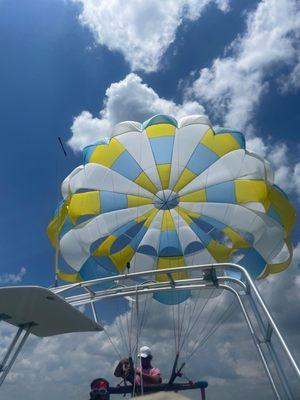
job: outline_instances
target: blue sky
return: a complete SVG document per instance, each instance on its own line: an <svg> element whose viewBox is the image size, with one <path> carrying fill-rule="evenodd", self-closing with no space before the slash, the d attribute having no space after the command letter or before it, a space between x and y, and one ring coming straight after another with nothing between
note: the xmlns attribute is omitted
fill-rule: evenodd
<svg viewBox="0 0 300 400"><path fill-rule="evenodd" d="M299 106L300 102L300 7L292 0L242 1L234 0L178 1L154 2L151 6L132 0L125 7L120 0L111 4L103 0L92 9L92 0L71 1L67 0L0 0L0 124L2 143L2 151L0 175L2 191L0 218L1 258L0 281L3 285L19 283L26 284L51 285L53 281L53 251L46 236L46 228L57 202L59 184L70 171L81 162L80 148L93 139L97 139L97 131L104 137L115 123L128 119L143 120L156 113L170 113L178 117L188 113L206 113L214 124L223 124L243 130L247 136L249 148L268 158L274 165L277 183L286 190L299 214L300 176ZM294 228L293 241L296 250L292 271L286 273L283 282L293 282L295 294L300 282L296 281L300 257L300 225ZM66 159L59 146L58 135L64 140L68 155ZM288 335L291 328L291 321L285 321ZM270 294L270 299L276 313L276 302ZM290 340L295 345L295 337L290 332Z"/></svg>

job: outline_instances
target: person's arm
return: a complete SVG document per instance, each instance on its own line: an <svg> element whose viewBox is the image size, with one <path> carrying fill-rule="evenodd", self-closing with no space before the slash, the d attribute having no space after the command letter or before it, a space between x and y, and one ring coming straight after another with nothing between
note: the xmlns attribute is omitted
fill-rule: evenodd
<svg viewBox="0 0 300 400"><path fill-rule="evenodd" d="M137 370L136 373L139 375L142 375L142 380L143 378L144 383L153 384L158 384L162 383L162 379L160 375L160 373L158 373L155 375L151 375L143 373L141 374L141 372Z"/></svg>

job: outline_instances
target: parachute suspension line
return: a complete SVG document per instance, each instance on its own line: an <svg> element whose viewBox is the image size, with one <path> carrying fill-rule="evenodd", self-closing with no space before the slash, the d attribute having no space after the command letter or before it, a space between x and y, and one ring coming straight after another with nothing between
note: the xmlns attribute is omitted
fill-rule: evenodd
<svg viewBox="0 0 300 400"><path fill-rule="evenodd" d="M181 303L178 303L173 306L172 314L173 320L173 326L175 342L175 354L179 356L180 350L181 338L182 336L183 324L185 317L186 300L184 303L184 310L182 313L182 307Z"/></svg>
<svg viewBox="0 0 300 400"><path fill-rule="evenodd" d="M150 295L146 295L146 299L144 305L142 315L140 322L139 333L139 337L141 336L143 328L144 328L146 317L146 311L148 307L148 301L149 297L148 296Z"/></svg>
<svg viewBox="0 0 300 400"><path fill-rule="evenodd" d="M193 318L199 302L199 296L194 303L194 305L192 311L191 310L191 299L188 300L184 303L187 304L188 302L188 309L186 313L184 309L184 319L188 321L187 324L184 335L183 335L179 350L181 352L188 336L187 334L189 330Z"/></svg>
<svg viewBox="0 0 300 400"><path fill-rule="evenodd" d="M122 356L120 352L116 346L110 335L108 334L107 330L102 323L103 330L108 339L112 346L116 354L121 361L122 357Z"/></svg>
<svg viewBox="0 0 300 400"><path fill-rule="evenodd" d="M176 305L172 304L172 316L173 330L174 340L175 354L179 353L178 352L178 349L176 333L176 329L175 312L175 306Z"/></svg>
<svg viewBox="0 0 300 400"><path fill-rule="evenodd" d="M234 297L227 307L224 312L222 312L220 317L215 324L202 339L194 348L191 352L189 356L186 360L186 364L192 358L199 348L207 342L207 341L219 328L231 315L232 317L232 309L234 305L236 306L235 298Z"/></svg>
<svg viewBox="0 0 300 400"><path fill-rule="evenodd" d="M129 312L125 310L125 320L126 324L127 340L126 338L126 334L124 331L126 345L128 343L127 349L128 351L128 356L132 358L132 316L133 300L130 296L128 299L129 308ZM124 281L124 284L126 284L127 278L127 272L128 274L131 267L130 262L127 262L126 267L125 273L126 277Z"/></svg>
<svg viewBox="0 0 300 400"><path fill-rule="evenodd" d="M209 323L213 315L215 315L215 310L219 304L223 296L223 292L219 297L217 302L216 300L210 312L208 319L206 321L206 325L203 325L200 331L197 336L198 339L196 340L194 345L193 348L198 344L202 335ZM206 300L204 307L205 308L213 294L215 290L214 288L210 295Z"/></svg>
<svg viewBox="0 0 300 400"><path fill-rule="evenodd" d="M180 316L181 303L178 303L177 306L177 328L178 340L177 338L178 342L178 346L179 346L180 340L180 320L181 314Z"/></svg>
<svg viewBox="0 0 300 400"><path fill-rule="evenodd" d="M103 331L107 337L115 352L117 356L120 360L122 358L121 354L117 347L113 341L111 337L107 331L105 327L105 324L99 318L93 302L90 303L95 322L100 323L103 329Z"/></svg>
<svg viewBox="0 0 300 400"><path fill-rule="evenodd" d="M189 327L185 334L181 345L180 350L182 350L184 343L185 343L189 340L190 336L190 335L199 321L203 312L207 305L209 300L210 300L215 291L215 289L213 289L210 293L210 294L205 300L203 303L202 307L201 307L199 312L193 322L192 324L191 322L194 316L196 308L196 306L200 298L201 297L198 297L195 303L192 314L190 317L189 323ZM204 327L204 325L201 330L201 332L203 331Z"/></svg>
<svg viewBox="0 0 300 400"><path fill-rule="evenodd" d="M178 323L177 312L178 304L175 304L174 307L174 312L173 316L174 320L174 328L175 344L175 351L177 354L178 350L178 346L179 348L178 341L178 334L177 321Z"/></svg>
<svg viewBox="0 0 300 400"><path fill-rule="evenodd" d="M186 313L186 309L188 301L186 301L184 302L183 311L181 313L181 318L179 332L179 336L178 341L180 346L180 343L183 331L184 324Z"/></svg>
<svg viewBox="0 0 300 400"><path fill-rule="evenodd" d="M202 346L218 329L232 314L232 310L234 305L235 305L235 299L232 299L231 303L228 305L226 310L224 311L215 325L207 334L200 343L199 346Z"/></svg>
<svg viewBox="0 0 300 400"><path fill-rule="evenodd" d="M200 319L201 315L205 308L214 291L210 293L210 295L205 301L202 307L198 307L202 301L200 296L193 296L184 302L184 309L182 315L182 332L184 331L183 335L180 339L181 342L179 348L179 353L183 352L183 347L186 346L186 355L188 352L188 340L192 331ZM195 262L195 254L193 254L192 263L193 265ZM196 297L196 301L195 298Z"/></svg>
<svg viewBox="0 0 300 400"><path fill-rule="evenodd" d="M133 307L132 303L129 304L130 310L131 311L127 312L125 310L126 328L128 340L128 354L130 358L132 355L132 349L131 334L132 322L131 324L132 319L131 317L132 311L132 307ZM130 318L130 322L129 320Z"/></svg>
<svg viewBox="0 0 300 400"><path fill-rule="evenodd" d="M115 320L116 322L116 326L119 332L120 337L124 340L121 341L125 354L130 354L130 353L128 345L128 340L126 336L127 331L126 328L126 321L128 310L127 308L126 310L126 302L125 305L123 299L121 303L117 301L116 305L118 313L118 314Z"/></svg>
<svg viewBox="0 0 300 400"><path fill-rule="evenodd" d="M125 312L125 316L124 320L125 320L126 329L124 329L124 333L126 348L127 353L129 357L132 357L133 352L132 341L133 321L133 317L132 315L135 304L135 303L134 299L128 298L130 299L128 302L129 310L126 310L125 305L124 306Z"/></svg>
<svg viewBox="0 0 300 400"><path fill-rule="evenodd" d="M191 310L190 305L189 303L188 309L185 311L184 316L184 328L182 328L182 334L179 341L178 352L179 354L183 354L181 353L184 352L184 345L186 344L186 340L185 339L187 336L187 329L189 328L189 324L191 320L194 313ZM190 302L190 299L189 299L185 301L188 303Z"/></svg>
<svg viewBox="0 0 300 400"><path fill-rule="evenodd" d="M133 307L131 307L130 324L129 335L128 333L129 338L129 342L130 356L134 351L136 356L139 348L139 340L144 324L148 298L146 295L146 300L145 302L141 320L140 321L139 314L139 301L137 291L136 293L136 327L137 333L136 340L134 344L132 344L133 317L132 315L133 311ZM139 160L143 159L142 158L143 147L142 144L141 136L139 136ZM137 264L136 261L136 257L133 257L133 272L136 272L136 268ZM139 207L136 207L136 220L140 216ZM137 192L139 199L141 195L141 188L138 184ZM135 357L135 365L137 365L137 357ZM136 391L134 387L133 393ZM139 161L140 168L142 168Z"/></svg>
<svg viewBox="0 0 300 400"><path fill-rule="evenodd" d="M180 346L179 338L180 336L179 331L180 311L180 303L176 303L178 304L172 304L172 311L173 329L174 339L175 349L175 353L176 355L179 351L179 344ZM177 292L173 292L173 296L175 296Z"/></svg>
<svg viewBox="0 0 300 400"><path fill-rule="evenodd" d="M183 346L187 344L187 340L185 339L189 336L187 336L187 332L189 331L193 318L195 314L195 310L198 309L199 297L195 300L192 308L192 304L192 299L188 299L185 303L186 306L187 304L187 310L184 310L184 333L181 339L181 343L179 349L180 354L183 350Z"/></svg>
<svg viewBox="0 0 300 400"><path fill-rule="evenodd" d="M124 306L123 312L119 313L119 315L116 319L116 320L119 330L121 337L125 336L125 340L122 340L125 351L125 353L129 354L130 358L132 353L131 344L131 324L130 322L130 327L129 329L128 316L128 312ZM116 191L114 179L113 175L111 175L111 179L112 189L113 193L116 193ZM119 219L118 214L116 211L115 215L117 226L119 226ZM125 330L124 324L122 321L122 317L125 313L125 320L126 328ZM115 195L113 198L114 206L116 206L116 200ZM129 273L129 269L125 268L125 273L126 275L128 271ZM126 331L127 331L128 338L126 340ZM119 269L117 273L120 273ZM118 267L122 267L121 265Z"/></svg>
<svg viewBox="0 0 300 400"><path fill-rule="evenodd" d="M129 355L132 356L134 351L135 351L135 347L132 344L133 329L134 321L134 317L133 312L134 314L134 307L136 307L136 305L135 301L132 301L131 304L129 317L130 317L128 334L129 336L129 347L130 345L129 351Z"/></svg>
<svg viewBox="0 0 300 400"><path fill-rule="evenodd" d="M201 344L205 343L208 338L209 338L211 334L215 332L215 328L217 325L217 330L219 321L222 321L222 318L218 317L215 324L212 324L212 327L205 336L203 333L204 333L206 328L211 320L212 316L215 315L215 311L216 309L219 305L221 301L224 296L224 292L219 296L218 301L215 301L214 305L206 322L206 326L203 326L198 335L198 339L196 340L188 358L187 357L186 363L191 357L191 353L193 356L198 349L201 345ZM222 317L223 313L222 311L221 316ZM202 339L201 338L200 340L201 336L203 336ZM203 341L205 338L204 343ZM226 312L227 308L225 311Z"/></svg>
<svg viewBox="0 0 300 400"><path fill-rule="evenodd" d="M140 360L138 356L139 342L140 337L139 316L139 301L138 290L138 286L136 285L135 303L136 329L136 341L135 350L134 365L139 365L140 370L140 378L141 394L143 394L143 381L142 372L141 357ZM133 389L133 396L134 398L136 387L136 381L134 378ZM139 364L138 363L139 360Z"/></svg>
<svg viewBox="0 0 300 400"><path fill-rule="evenodd" d="M142 159L142 142L140 134L138 137L139 137L139 160L135 160L138 161ZM135 272L137 271L136 266L137 266L136 262L136 258L134 254L133 256L131 259L131 261L133 257L134 263L133 261L133 272ZM137 190L138 198L142 197L141 196L141 186L138 184ZM140 215L139 214L139 207L136 207L136 219L137 221L139 216L141 216L142 214L141 212ZM141 167L140 162L138 162L139 167L140 165L141 170L143 170L142 165ZM140 242L137 245L135 252L136 252L139 246Z"/></svg>
<svg viewBox="0 0 300 400"><path fill-rule="evenodd" d="M138 317L139 323L137 323L137 327L136 327L138 334L137 332L137 337L135 343L133 347L133 352L138 351L138 347L137 338L140 338L145 324L146 309L148 308L148 296L150 295L144 295L146 296L146 300L144 304L142 313L142 317L140 319L140 310L139 313L139 319ZM140 304L139 306L139 311L140 309Z"/></svg>

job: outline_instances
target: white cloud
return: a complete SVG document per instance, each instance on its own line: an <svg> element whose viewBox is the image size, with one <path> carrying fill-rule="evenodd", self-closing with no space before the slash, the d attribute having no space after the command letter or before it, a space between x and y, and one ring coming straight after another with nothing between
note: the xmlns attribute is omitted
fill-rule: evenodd
<svg viewBox="0 0 300 400"><path fill-rule="evenodd" d="M12 400L20 398L28 400L46 399L69 400L87 398L89 390L89 384L94 378L102 376L108 379L112 385L118 382L113 376L113 371L118 359L103 332L95 334L88 333L63 335L58 337L41 339L32 337L26 345L7 380L1 389L3 397ZM192 379L209 380L208 394L212 397L228 400L232 398L232 393L236 394L237 398L248 400L252 399L255 391L262 394L256 396L257 400L271 399L272 395L245 324L236 305L228 322L222 325L183 370ZM142 334L143 343L149 344L152 348L154 356L153 364L161 369L165 381L169 378L174 357L172 318L165 318L164 310L158 313L159 305L147 313L148 327ZM197 324L196 331L203 328L203 322L208 323L208 318L218 320L220 314L226 307L229 296L218 302L218 307L213 310L214 318L211 318L212 308L208 309L206 315L202 314ZM120 332L116 324L107 328L115 342L120 342ZM3 325L0 333L8 339L12 336L14 330ZM199 397L198 390L188 396L195 399ZM249 383L254 379L256 383L255 387ZM0 353L5 343L0 342ZM171 326L166 330L166 322ZM224 384L227 389L224 393Z"/></svg>
<svg viewBox="0 0 300 400"><path fill-rule="evenodd" d="M264 158L266 156L268 149L268 147L262 138L255 136L251 136L246 142L246 146L247 150L259 155Z"/></svg>
<svg viewBox="0 0 300 400"><path fill-rule="evenodd" d="M295 264L300 266L299 263L300 265L300 241L294 248L294 255L293 257ZM299 282L300 285L300 279L299 279L300 277L298 275Z"/></svg>
<svg viewBox="0 0 300 400"><path fill-rule="evenodd" d="M241 36L236 38L227 49L231 55L215 59L211 67L202 69L198 78L188 93L201 101L209 103L223 124L244 130L251 129L250 121L263 93L268 89L268 79L272 77L275 70L285 65L293 69L290 76L284 81L290 81L290 85L299 85L298 66L300 27L300 11L296 0L267 0L260 2L255 10L248 14L246 32Z"/></svg>
<svg viewBox="0 0 300 400"><path fill-rule="evenodd" d="M170 114L178 118L185 115L196 113L203 113L204 109L198 102L191 100L193 98L204 102L211 114L215 114L214 122L240 129L247 133L247 149L269 159L275 168L275 182L288 192L295 192L300 199L300 164L293 165L288 158L288 147L284 144L271 145L268 140L255 136L255 128L250 121L264 91L268 89L268 79L272 77L273 71L284 65L289 67L291 71L289 76L280 78L279 89L285 92L291 88L296 89L299 83L298 75L300 51L296 41L300 36L300 13L294 0L267 0L258 4L257 8L247 15L247 28L244 34L233 41L228 49L233 55L214 60L212 67L203 69L187 93L185 100L182 105L162 98L151 88L144 83L138 75L131 73L122 80L113 84L107 89L103 108L97 117L93 117L88 111L84 111L74 119L71 129L73 134L68 144L75 150L81 150L86 144L105 136L109 136L112 126L123 120L136 120L141 122L153 115L159 113ZM185 8L186 18L198 18L199 4L189 1ZM89 12L92 2L89 0L85 2L82 16ZM226 9L227 1L217 3L220 8ZM112 12L119 1L115 1L111 7L107 12ZM98 15L99 7L94 5L94 18ZM140 3L136 13L143 12L144 8ZM130 6L126 12L132 13Z"/></svg>
<svg viewBox="0 0 300 400"><path fill-rule="evenodd" d="M299 202L300 200L300 162L299 162L294 166L293 171L292 180L293 182L295 192L296 191L298 198Z"/></svg>
<svg viewBox="0 0 300 400"><path fill-rule="evenodd" d="M198 77L186 92L186 99L193 98L199 100L215 115L215 122L247 132L247 149L256 153L270 160L275 170L275 183L288 192L295 192L300 199L300 164L293 165L288 158L288 149L286 145L281 143L272 146L268 140L256 136L254 125L251 120L264 92L268 90L268 80L274 76L274 72L284 66L289 68L290 72L287 76L281 76L279 80L279 90L283 92L300 87L299 61L300 53L299 41L300 35L300 13L299 6L295 0L267 0L259 3L256 9L247 15L247 27L245 33L234 40L227 49L228 56L214 60L211 67L202 69Z"/></svg>
<svg viewBox="0 0 300 400"><path fill-rule="evenodd" d="M111 130L115 124L125 120L134 120L142 122L156 114L169 114L178 119L184 116L194 114L203 114L205 110L203 106L196 101L192 101L187 99L181 105L169 100L160 97L153 89L143 82L141 78L135 73L130 73L122 80L112 84L106 91L103 108L99 113L99 117L93 117L90 112L84 111L74 119L71 127L72 135L68 142L71 148L75 151L80 151L85 146L101 138L110 136ZM250 134L246 142L248 150L268 159L272 163L275 173L275 183L288 192L295 192L300 200L300 163L293 166L288 156L289 150L285 143L270 144L269 141L265 141L260 137Z"/></svg>
<svg viewBox="0 0 300 400"><path fill-rule="evenodd" d="M79 19L82 24L90 29L93 33L97 43L107 46L110 50L120 52L129 64L132 70L143 70L147 72L154 71L158 69L160 61L164 53L171 43L175 40L176 30L185 20L197 20L201 15L207 5L211 3L216 5L221 11L227 11L229 0L154 0L150 1L138 0L125 1L119 0L73 0L82 6Z"/></svg>
<svg viewBox="0 0 300 400"><path fill-rule="evenodd" d="M156 114L169 114L178 119L187 115L204 113L204 107L196 101L186 100L181 105L169 100L160 97L153 89L143 82L141 78L136 74L130 73L122 80L112 84L106 91L103 108L99 113L99 117L93 117L90 112L84 111L74 119L71 127L72 135L68 142L71 148L75 151L80 151L84 146L104 137L109 137L112 127L119 122L126 120L134 120L142 122ZM270 144L259 137L252 135L248 136L247 145L247 149L268 159L273 165L275 172L275 183L288 192L295 192L300 200L300 163L293 166L288 156L289 150L285 143Z"/></svg>
<svg viewBox="0 0 300 400"><path fill-rule="evenodd" d="M289 76L287 78L279 79L279 83L281 84L281 91L284 93L286 93L290 91L296 90L300 88L300 61L293 69Z"/></svg>
<svg viewBox="0 0 300 400"><path fill-rule="evenodd" d="M105 119L94 118L88 111L84 111L74 119L71 129L72 133L72 137L68 142L72 149L76 151L80 150L86 145L100 138L108 135L111 128L109 121Z"/></svg>
<svg viewBox="0 0 300 400"><path fill-rule="evenodd" d="M118 382L112 375L118 358L104 332L94 333L69 334L43 339L30 337L1 390L3 398L11 399L36 400L43 398L45 400L70 400L88 398L89 384L93 379L101 376L107 378L112 385ZM212 397L227 400L232 399L232 392L238 399L251 400L256 392L256 400L264 400L273 398L267 380L257 356L250 336L236 301L231 310L229 319L223 324L187 364L183 371L192 379L207 379L209 383L208 394ZM150 295L143 301L147 302L145 325L140 337L140 343L151 345L154 356L153 364L161 369L164 380L168 380L175 354L174 349L173 314L172 307L162 305L151 300ZM297 350L298 330L293 328L297 304L296 300L299 296L299 283L294 279L297 273L295 268L289 273L285 272L262 282L260 287L280 324L284 329L284 334L294 345L291 350ZM193 341L202 329L206 330L218 320L231 301L230 295L223 294L222 297L210 300L194 327L190 337ZM121 349L121 342L126 340L127 329L131 322L130 315L123 314L117 323L106 325L107 331L116 345ZM0 327L1 340L0 345L0 358L14 333L15 328L2 323ZM190 313L193 308L183 304L177 310L184 326L188 326ZM135 312L133 312L133 326L131 338L134 343L136 329ZM196 310L201 310L204 299L195 299ZM199 395L196 391L188 397L198 399ZM105 303L98 303L100 316ZM140 309L143 314L144 302L140 301ZM122 356L127 354L123 348ZM255 386L250 384L255 379ZM288 296L294 297L290 302Z"/></svg>
<svg viewBox="0 0 300 400"><path fill-rule="evenodd" d="M285 143L279 143L274 146L265 146L265 155L272 164L274 168L275 174L275 183L281 188L288 193L295 193L300 202L300 164L298 161L294 166L289 157L289 149Z"/></svg>
<svg viewBox="0 0 300 400"><path fill-rule="evenodd" d="M1 284L20 283L23 279L26 273L26 268L22 267L18 273L4 273L0 275L0 284Z"/></svg>
<svg viewBox="0 0 300 400"><path fill-rule="evenodd" d="M111 128L117 123L126 120L135 120L141 122L156 114L170 114L178 118L191 114L202 114L205 110L197 101L186 101L181 106L171 100L167 100L162 98L151 88L144 83L138 75L131 73L122 80L112 84L106 91L106 95L103 108L99 114L99 118L94 118L89 112L84 111L74 119L72 127L72 136L68 143L76 151L80 150L86 145L102 137L109 136Z"/></svg>

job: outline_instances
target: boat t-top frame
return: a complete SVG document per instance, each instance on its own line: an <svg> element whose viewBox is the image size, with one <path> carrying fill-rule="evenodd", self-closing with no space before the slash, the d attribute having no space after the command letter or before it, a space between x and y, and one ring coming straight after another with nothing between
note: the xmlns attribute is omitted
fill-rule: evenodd
<svg viewBox="0 0 300 400"><path fill-rule="evenodd" d="M100 300L130 296L141 296L151 293L188 290L211 290L215 288L228 291L236 298L239 305L274 394L274 398L278 400L295 400L287 373L287 360L290 368L295 374L298 393L300 393L300 372L299 368L259 292L247 271L239 265L232 263L217 263L180 267L180 272L189 272L193 276L200 276L183 279L175 279L179 268L170 268L128 273L76 283L61 286L49 289L38 287L20 287L0 288L0 318L19 328L0 365L0 387L30 333L40 336L48 336L71 332L102 330L93 304ZM90 303L93 312L94 322L74 307ZM238 274L240 279L225 275L228 269ZM98 290L100 284L112 282L109 289ZM162 282L155 281L160 274L169 278ZM74 289L82 289L82 293L74 295ZM278 353L279 347L285 356L285 361ZM278 340L279 346L274 346L274 338ZM126 281L133 284L125 286Z"/></svg>

